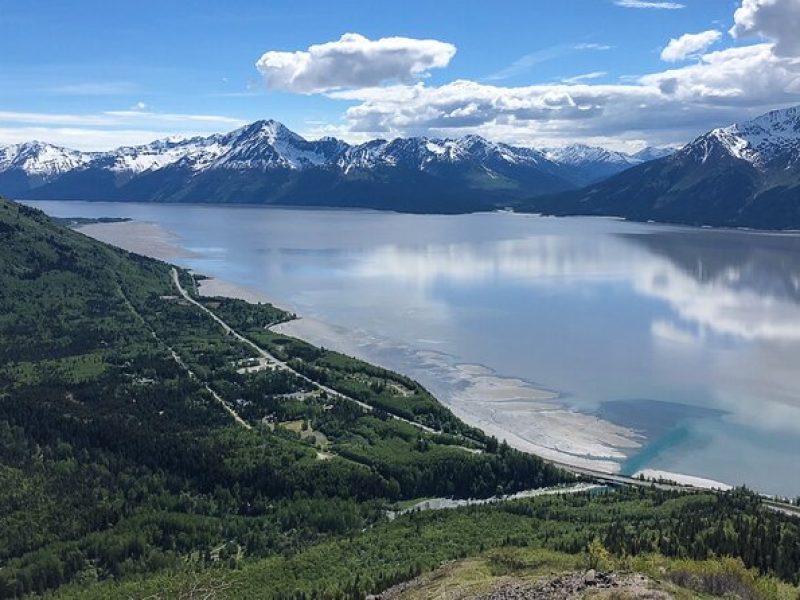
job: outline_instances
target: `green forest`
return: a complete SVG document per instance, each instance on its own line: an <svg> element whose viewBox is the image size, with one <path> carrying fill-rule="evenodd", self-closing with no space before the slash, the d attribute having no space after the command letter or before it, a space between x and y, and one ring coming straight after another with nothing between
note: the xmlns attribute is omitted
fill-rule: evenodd
<svg viewBox="0 0 800 600"><path fill-rule="evenodd" d="M129 598L362 598L456 559L480 555L494 548L542 548L583 558L591 541L599 540L615 560L656 555L698 561L731 556L753 572L793 586L800 583L800 519L770 509L759 497L743 489L725 493L684 493L643 487L547 496L440 511L399 511L417 499L436 497L483 498L524 490L576 483L576 477L530 454L521 453L459 420L415 380L272 331L268 327L294 316L270 305L198 296L194 275L180 270L179 281L192 297L184 298L172 278L172 266L97 242L32 208L0 199L0 597ZM207 311L211 311L250 342L223 328Z"/></svg>

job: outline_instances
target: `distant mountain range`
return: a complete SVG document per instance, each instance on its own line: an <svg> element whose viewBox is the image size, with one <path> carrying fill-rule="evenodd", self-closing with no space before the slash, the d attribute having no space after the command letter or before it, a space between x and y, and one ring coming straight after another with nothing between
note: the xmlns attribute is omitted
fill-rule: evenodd
<svg viewBox="0 0 800 600"><path fill-rule="evenodd" d="M599 147L580 144L573 144L559 148L544 149L545 156L553 162L563 167L569 172L567 176L571 182L583 186L601 180L639 164L669 155L676 149L648 147L634 154L628 154L614 151Z"/></svg>
<svg viewBox="0 0 800 600"><path fill-rule="evenodd" d="M0 148L0 194L15 198L38 199L245 203L364 207L416 212L464 212L497 208L535 196L576 189L671 151L651 148L635 156L583 145L541 150L494 143L475 135L457 139L412 138L372 141L354 146L332 137L308 141L274 120L256 122L229 133L188 139L168 138L141 146L123 147L107 152L81 152L34 141Z"/></svg>
<svg viewBox="0 0 800 600"><path fill-rule="evenodd" d="M610 215L632 219L700 225L747 227L770 229L800 229L800 106L771 112L749 121L711 130L670 156L638 165L582 189L533 199L520 205L519 209L559 215Z"/></svg>
<svg viewBox="0 0 800 600"><path fill-rule="evenodd" d="M739 226L776 229L800 228L800 106L771 112L750 121L714 129L677 151L649 148L632 155L579 144L558 148L534 149L492 142L475 135L452 140L420 137L377 140L354 146L332 137L308 141L275 121L259 121L228 133L187 139L169 138L143 145L104 152L81 152L38 142L0 147L0 194L21 199L38 199L240 203L357 207L432 213L459 213L510 206L518 210L559 215L602 215L698 225Z"/></svg>

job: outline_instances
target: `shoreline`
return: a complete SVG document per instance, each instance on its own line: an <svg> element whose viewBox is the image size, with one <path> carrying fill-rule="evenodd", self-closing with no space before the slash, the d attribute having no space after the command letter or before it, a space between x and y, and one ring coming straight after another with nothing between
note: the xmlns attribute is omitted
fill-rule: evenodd
<svg viewBox="0 0 800 600"><path fill-rule="evenodd" d="M733 490L734 486L712 479L693 476L656 469L650 469L646 468L636 472L631 476L634 478L643 477L647 480L664 481L674 482L680 485L684 485L698 488L725 491Z"/></svg>
<svg viewBox="0 0 800 600"><path fill-rule="evenodd" d="M554 462L610 474L618 474L626 457L623 451L640 448L641 436L632 430L567 407L557 393L518 378L501 376L486 366L456 362L453 357L436 351L422 350L376 338L368 333L332 326L315 319L300 318L276 326L273 330L400 372L418 381L461 420L501 440L505 439L511 446Z"/></svg>
<svg viewBox="0 0 800 600"><path fill-rule="evenodd" d="M619 448L639 448L641 436L630 430L590 415L569 409L563 405L557 392L541 388L518 378L498 376L490 367L467 363L450 363L446 354L430 351L416 351L391 345L387 346L375 338L359 347L346 343L354 338L371 339L368 333L352 332L348 337L344 328L329 325L316 319L299 316L292 320L276 324L271 329L276 332L355 357L383 368L398 371L396 366L375 355L375 347L384 352L406 352L408 361L417 363L415 368L403 369L398 372L418 380L421 372L433 370L443 374L442 379L459 380L448 394L437 390L437 386L421 381L437 400L467 424L505 441L514 448L538 456L550 462L609 475L619 475L626 456ZM198 281L198 292L205 297L219 296L239 299L252 303L275 303L263 292L222 279L203 275L207 278ZM496 403L513 406L541 429L554 432L542 440L553 439L553 446L534 441L510 429L497 419ZM503 415L515 422L520 419L520 414L503 411ZM475 407L484 407L486 412L474 411ZM370 346L374 347L372 352L363 351ZM596 435L605 429L605 436Z"/></svg>
<svg viewBox="0 0 800 600"><path fill-rule="evenodd" d="M479 210L446 212L431 212L409 211L381 208L355 206L288 204L263 204L256 202L233 202L229 203L196 201L188 202L159 202L163 206L223 207L237 209L251 208L285 210L311 210L369 212L442 217L485 214L515 215L525 217L535 217L561 219L587 219L608 220L645 225L653 225L695 231L714 231L751 234L800 236L800 228L770 228L764 229L742 225L721 225L701 224L628 217L611 214L586 214L577 212L570 214L547 213L503 208L495 208L487 207ZM154 203L144 200L127 201L108 199L96 199L94 200L78 200L82 202L102 204L150 204ZM21 198L14 201L37 208L39 203L61 202L65 200L49 199L29 199Z"/></svg>
<svg viewBox="0 0 800 600"><path fill-rule="evenodd" d="M484 365L457 363L447 354L388 343L365 332L350 331L309 318L300 318L276 325L273 330L348 354L419 380L435 398L468 424L508 442L511 446L567 468L624 478L620 473L627 452L639 448L647 441L641 434L631 429L567 407L557 393L518 378L501 376ZM156 223L132 220L121 222L87 224L74 228L86 235L126 250L169 262L199 257L180 245L180 238ZM201 295L231 297L254 303L260 302L280 305L259 290L214 277L198 281ZM730 486L713 480L663 471L653 471L654 476L710 489ZM503 411L496 410L498 403L503 405Z"/></svg>

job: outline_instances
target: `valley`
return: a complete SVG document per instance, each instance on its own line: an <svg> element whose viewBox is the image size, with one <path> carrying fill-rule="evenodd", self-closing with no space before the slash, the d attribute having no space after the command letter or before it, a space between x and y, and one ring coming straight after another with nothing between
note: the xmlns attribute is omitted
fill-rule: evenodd
<svg viewBox="0 0 800 600"><path fill-rule="evenodd" d="M800 600L800 0L656 0L313 2L277 0L0 1L0 541L0 600Z"/></svg>

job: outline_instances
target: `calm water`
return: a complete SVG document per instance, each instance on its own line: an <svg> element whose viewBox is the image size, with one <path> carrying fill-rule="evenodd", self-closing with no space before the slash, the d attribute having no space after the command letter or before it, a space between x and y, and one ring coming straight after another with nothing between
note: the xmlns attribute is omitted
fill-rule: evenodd
<svg viewBox="0 0 800 600"><path fill-rule="evenodd" d="M622 455L610 455L626 473L647 467L706 477L733 484L746 483L763 491L800 495L800 236L686 229L597 219L557 219L507 214L417 216L375 212L66 202L31 203L56 216L123 216L158 224L174 236L173 242L189 252L173 260L204 273L264 292L277 304L293 309L316 327L308 335L340 347L415 376L457 410L474 408L475 420L490 419L512 432L577 456L596 454L584 439L562 444L570 427L589 437L611 422L634 432L638 447L618 445ZM512 394L486 403L458 404L459 393L469 394L469 377L490 375L483 383L537 386L558 392L568 415L596 415L600 420L563 420L559 411L549 433L535 429L545 414L521 410L540 401Z"/></svg>

